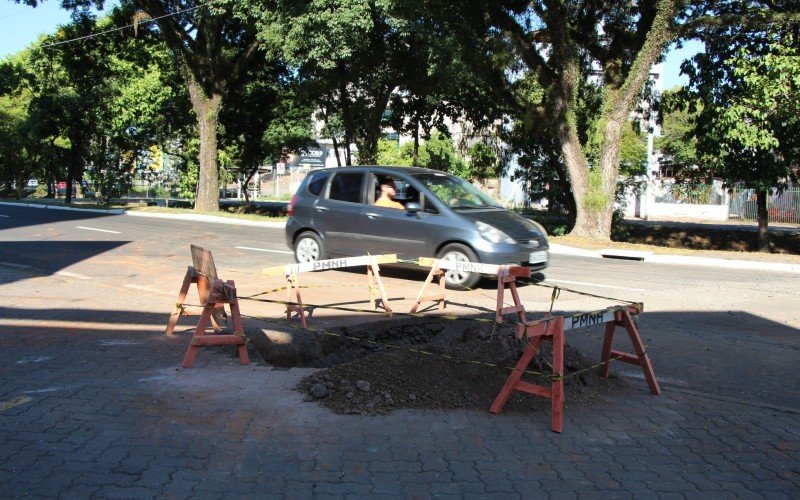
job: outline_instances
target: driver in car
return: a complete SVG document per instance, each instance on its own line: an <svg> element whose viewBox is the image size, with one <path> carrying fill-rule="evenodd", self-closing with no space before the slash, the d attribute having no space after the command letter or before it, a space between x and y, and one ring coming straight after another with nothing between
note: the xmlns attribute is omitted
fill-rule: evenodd
<svg viewBox="0 0 800 500"><path fill-rule="evenodd" d="M395 187L389 183L382 183L380 186L381 192L380 197L375 201L374 206L398 209L405 209L404 205L398 202L393 200L396 193Z"/></svg>

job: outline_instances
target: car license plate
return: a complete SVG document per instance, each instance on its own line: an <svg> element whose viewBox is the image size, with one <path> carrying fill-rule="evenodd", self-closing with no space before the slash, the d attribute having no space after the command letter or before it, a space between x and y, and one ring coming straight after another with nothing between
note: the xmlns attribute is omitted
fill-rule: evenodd
<svg viewBox="0 0 800 500"><path fill-rule="evenodd" d="M537 252L531 252L529 256L529 263L534 264L543 262L547 262L548 257L546 251L539 251Z"/></svg>

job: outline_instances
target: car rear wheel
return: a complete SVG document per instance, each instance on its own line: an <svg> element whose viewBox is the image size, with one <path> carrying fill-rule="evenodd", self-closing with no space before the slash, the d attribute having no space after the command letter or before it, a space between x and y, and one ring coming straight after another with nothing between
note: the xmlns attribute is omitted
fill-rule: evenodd
<svg viewBox="0 0 800 500"><path fill-rule="evenodd" d="M310 232L304 232L295 239L294 246L294 255L296 262L300 263L317 261L325 259L325 253L323 244L320 238L316 233Z"/></svg>
<svg viewBox="0 0 800 500"><path fill-rule="evenodd" d="M473 288L481 279L481 275L477 273L472 273L459 270L445 270L446 288L451 289L460 290ZM444 260L459 262L470 262L477 263L478 259L475 253L467 246L460 244L451 244L444 247L439 253L437 258Z"/></svg>

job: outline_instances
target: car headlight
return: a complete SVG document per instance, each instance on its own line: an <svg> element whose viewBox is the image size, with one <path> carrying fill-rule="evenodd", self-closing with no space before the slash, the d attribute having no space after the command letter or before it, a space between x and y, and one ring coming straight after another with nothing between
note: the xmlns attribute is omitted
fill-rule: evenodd
<svg viewBox="0 0 800 500"><path fill-rule="evenodd" d="M492 243L501 243L514 244L516 241L498 229L488 224L476 220L475 224L481 237Z"/></svg>

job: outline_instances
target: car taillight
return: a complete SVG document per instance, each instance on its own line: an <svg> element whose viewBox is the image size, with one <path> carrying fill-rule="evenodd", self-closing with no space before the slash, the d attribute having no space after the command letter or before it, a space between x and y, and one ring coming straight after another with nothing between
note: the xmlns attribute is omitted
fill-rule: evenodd
<svg viewBox="0 0 800 500"><path fill-rule="evenodd" d="M297 198L296 194L291 197L291 198L287 208L287 213L289 217L293 214L294 206L295 203Z"/></svg>

